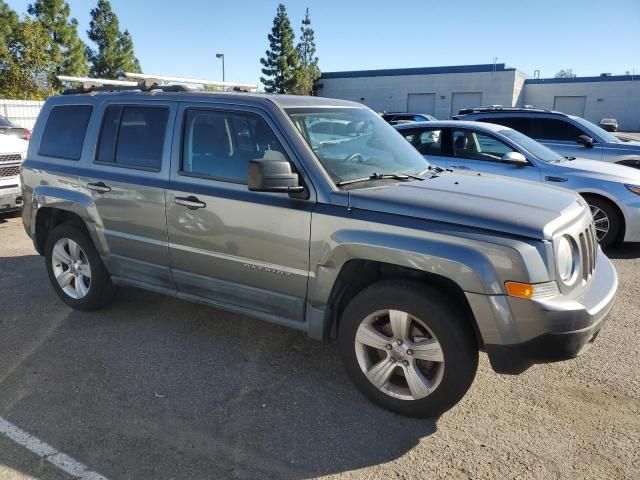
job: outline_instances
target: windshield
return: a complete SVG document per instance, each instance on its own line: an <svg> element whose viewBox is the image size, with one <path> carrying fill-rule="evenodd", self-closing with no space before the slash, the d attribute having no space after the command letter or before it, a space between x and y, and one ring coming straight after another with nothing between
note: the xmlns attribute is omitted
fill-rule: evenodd
<svg viewBox="0 0 640 480"><path fill-rule="evenodd" d="M400 174L419 175L431 166L399 133L378 115L365 108L339 108L295 108L287 109L288 114L334 182L338 183L381 174L389 175Z"/></svg>
<svg viewBox="0 0 640 480"><path fill-rule="evenodd" d="M510 139L535 157L546 162L558 162L566 160L562 156L520 132L512 129L499 130L499 133Z"/></svg>
<svg viewBox="0 0 640 480"><path fill-rule="evenodd" d="M572 120L573 120L580 125L601 137L605 142L610 143L620 143L619 139L610 133L598 126L580 117L571 116Z"/></svg>

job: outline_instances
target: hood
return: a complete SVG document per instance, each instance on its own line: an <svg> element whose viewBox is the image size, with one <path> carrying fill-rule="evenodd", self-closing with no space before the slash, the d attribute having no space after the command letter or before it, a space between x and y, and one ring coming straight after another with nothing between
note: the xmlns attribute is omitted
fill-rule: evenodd
<svg viewBox="0 0 640 480"><path fill-rule="evenodd" d="M554 167L553 172L561 172L565 171L568 175L578 175L584 177L629 184L640 185L640 169L630 167L602 161L577 158L576 159L562 162L557 164L547 164Z"/></svg>
<svg viewBox="0 0 640 480"><path fill-rule="evenodd" d="M0 154L11 153L23 153L27 151L28 146L28 142L24 140L11 135L0 134Z"/></svg>
<svg viewBox="0 0 640 480"><path fill-rule="evenodd" d="M412 181L372 188L350 190L350 200L352 208L383 212L501 232L538 239L549 238L556 231L574 222L576 218L584 214L586 207L575 192L560 188L512 178L484 174L455 172L419 181Z"/></svg>

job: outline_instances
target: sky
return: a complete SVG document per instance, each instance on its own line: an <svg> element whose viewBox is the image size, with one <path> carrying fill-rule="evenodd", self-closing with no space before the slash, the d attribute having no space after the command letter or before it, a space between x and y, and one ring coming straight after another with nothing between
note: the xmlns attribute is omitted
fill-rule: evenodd
<svg viewBox="0 0 640 480"><path fill-rule="evenodd" d="M322 71L422 67L492 63L494 59L531 75L538 69L541 77L552 77L559 69L570 68L581 77L604 73L623 74L627 71L640 74L640 0L447 0L405 0L401 1L351 0L284 1L297 37L300 33L300 22L309 7ZM211 1L201 0L156 0L152 1L111 0L112 7L119 17L121 28L130 30L143 73L220 80L222 76L221 62L214 54L225 53L226 81L258 83L260 75L260 58L268 47L268 37L279 1L268 0ZM89 13L98 1L68 0L73 16L79 21L81 38L87 42L86 32L90 19ZM29 0L4 0L20 14L26 13Z"/></svg>

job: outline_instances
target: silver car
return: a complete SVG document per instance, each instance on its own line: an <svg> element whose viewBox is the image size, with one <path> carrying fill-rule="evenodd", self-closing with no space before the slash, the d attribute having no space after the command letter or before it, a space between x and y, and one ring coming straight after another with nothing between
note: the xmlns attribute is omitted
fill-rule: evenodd
<svg viewBox="0 0 640 480"><path fill-rule="evenodd" d="M491 173L551 184L574 190L581 194L589 203L594 219L598 240L603 247L617 240L640 242L640 170L621 165L615 165L579 158L568 159L517 131L501 125L479 122L457 121L437 121L399 125L394 127L432 162L444 168Z"/></svg>
<svg viewBox="0 0 640 480"><path fill-rule="evenodd" d="M640 169L640 142L636 140L616 137L602 128L578 116L564 114L560 112L530 108L486 107L470 109L461 110L459 115L452 117L457 120L469 120L499 124L512 128L542 143L563 156L584 158L620 164Z"/></svg>

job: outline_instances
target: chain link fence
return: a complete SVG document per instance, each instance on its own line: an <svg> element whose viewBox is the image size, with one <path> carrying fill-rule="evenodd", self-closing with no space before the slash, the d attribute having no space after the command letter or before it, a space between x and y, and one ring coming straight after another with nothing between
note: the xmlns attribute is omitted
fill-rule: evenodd
<svg viewBox="0 0 640 480"><path fill-rule="evenodd" d="M32 130L38 115L45 101L17 100L10 100L0 99L0 115L8 119L16 125Z"/></svg>

